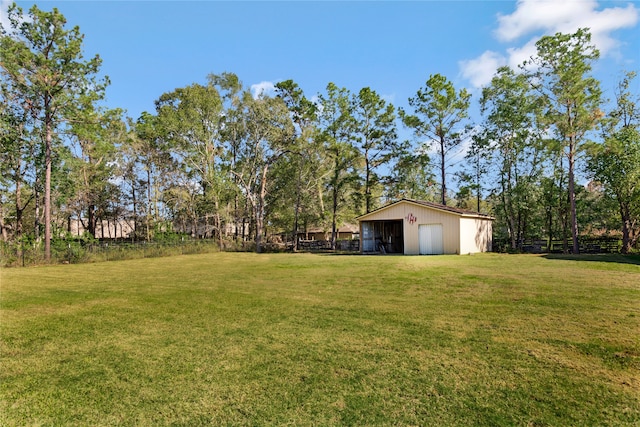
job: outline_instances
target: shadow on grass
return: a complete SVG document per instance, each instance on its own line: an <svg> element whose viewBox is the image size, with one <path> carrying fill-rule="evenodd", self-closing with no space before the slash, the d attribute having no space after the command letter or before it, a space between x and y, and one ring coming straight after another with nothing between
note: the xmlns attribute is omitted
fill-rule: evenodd
<svg viewBox="0 0 640 427"><path fill-rule="evenodd" d="M357 251L336 251L334 252L328 251L324 252L309 252L319 254L325 256L369 256L367 257L376 256L382 256L386 257L391 256L406 256L402 253L387 253L371 252L361 253Z"/></svg>
<svg viewBox="0 0 640 427"><path fill-rule="evenodd" d="M602 262L606 262L626 264L640 265L640 255L607 254L581 254L577 255L569 254L547 254L542 257L551 260L566 260L579 261Z"/></svg>
<svg viewBox="0 0 640 427"><path fill-rule="evenodd" d="M327 251L323 252L308 252L318 254L324 256L357 256L364 255L359 252L353 251Z"/></svg>

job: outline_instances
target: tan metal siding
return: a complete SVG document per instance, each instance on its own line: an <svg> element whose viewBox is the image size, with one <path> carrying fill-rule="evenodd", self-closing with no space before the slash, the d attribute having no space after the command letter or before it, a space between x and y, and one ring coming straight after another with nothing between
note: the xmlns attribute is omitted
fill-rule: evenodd
<svg viewBox="0 0 640 427"><path fill-rule="evenodd" d="M405 254L419 254L419 225L424 224L442 224L443 228L443 249L445 254L454 254L459 253L458 242L459 244L458 216L454 214L450 214L419 206L406 203L399 206L403 207L404 213L404 234ZM408 220L410 213L414 218L413 224Z"/></svg>
<svg viewBox="0 0 640 427"><path fill-rule="evenodd" d="M398 220L402 219L406 216L405 209L406 203L401 203L382 210L372 213L367 216L365 221L390 220Z"/></svg>
<svg viewBox="0 0 640 427"><path fill-rule="evenodd" d="M419 224L443 224L443 248L445 254L457 254L490 251L492 243L492 221L488 219L462 217L458 214L441 211L408 202L402 202L367 215L362 221L403 220L404 253L410 255L418 255L420 250L419 241Z"/></svg>
<svg viewBox="0 0 640 427"><path fill-rule="evenodd" d="M460 253L464 254L482 252L487 252L492 250L492 221L476 218L460 218Z"/></svg>

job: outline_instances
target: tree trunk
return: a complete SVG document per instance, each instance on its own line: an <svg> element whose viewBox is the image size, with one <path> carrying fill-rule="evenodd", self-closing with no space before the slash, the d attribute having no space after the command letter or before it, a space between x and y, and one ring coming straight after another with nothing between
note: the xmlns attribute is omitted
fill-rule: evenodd
<svg viewBox="0 0 640 427"><path fill-rule="evenodd" d="M91 235L95 238L96 237L96 233L97 219L95 213L95 206L91 204L90 203L87 209L87 214L88 230Z"/></svg>
<svg viewBox="0 0 640 427"><path fill-rule="evenodd" d="M508 233L510 241L510 245L512 250L516 250L517 246L514 220L513 219L514 215L511 208L512 205L510 199L511 195L512 195L510 183L510 172L509 170L507 178L504 177L504 171L500 174L501 188L502 190L500 195L502 202L507 228Z"/></svg>
<svg viewBox="0 0 640 427"><path fill-rule="evenodd" d="M40 195L40 191L35 190L36 194L35 205L34 209L33 230L33 236L36 242L40 243L42 240L42 234L41 236L42 229L41 224L42 226L42 200ZM38 181L36 178L36 184Z"/></svg>
<svg viewBox="0 0 640 427"><path fill-rule="evenodd" d="M148 167L147 169L147 207L146 230L146 241L150 241L151 239L150 225L151 221L152 209L151 183L151 173Z"/></svg>
<svg viewBox="0 0 640 427"><path fill-rule="evenodd" d="M572 253L579 254L578 230L575 191L574 173L575 161L575 141L572 136L569 145L569 173L568 180L570 209L571 221L572 245Z"/></svg>
<svg viewBox="0 0 640 427"><path fill-rule="evenodd" d="M548 231L547 229L548 233L547 252L551 252L552 247L553 235L553 210L551 206L550 205L547 209Z"/></svg>
<svg viewBox="0 0 640 427"><path fill-rule="evenodd" d="M629 212L629 207L622 203L619 203L621 219L622 219L622 246L621 251L624 255L630 252L632 248L632 235L631 237L633 231L632 222Z"/></svg>
<svg viewBox="0 0 640 427"><path fill-rule="evenodd" d="M268 166L264 166L262 172L260 187L259 198L256 204L256 253L262 253L262 241L263 233L266 231L264 227L265 203L267 191L267 180Z"/></svg>
<svg viewBox="0 0 640 427"><path fill-rule="evenodd" d="M2 241L7 242L8 240L8 233L4 220L4 209L2 204L0 204L0 228L2 239Z"/></svg>
<svg viewBox="0 0 640 427"><path fill-rule="evenodd" d="M15 238L18 239L22 236L23 228L23 208L21 205L21 179L16 179L15 200L16 217L15 226ZM4 228L3 231L4 234Z"/></svg>
<svg viewBox="0 0 640 427"><path fill-rule="evenodd" d="M256 253L262 253L262 232L263 224L261 216L259 212L261 208L258 206L256 206L255 211L255 237L256 249Z"/></svg>
<svg viewBox="0 0 640 427"><path fill-rule="evenodd" d="M138 224L137 207L137 201L135 187L135 179L136 178L132 179L132 196L133 220L133 224L132 243L137 237L137 232L138 234L137 228Z"/></svg>
<svg viewBox="0 0 640 427"><path fill-rule="evenodd" d="M482 190L481 183L481 176L482 172L481 167L481 157L479 151L476 156L476 192L477 212L480 213L481 211L481 194Z"/></svg>
<svg viewBox="0 0 640 427"><path fill-rule="evenodd" d="M250 202L248 195L245 197L242 218L242 240L243 242L247 241L252 234L253 219L249 208Z"/></svg>
<svg viewBox="0 0 640 427"><path fill-rule="evenodd" d="M45 228L45 261L49 262L51 259L51 185L52 163L51 155L53 134L51 114L49 110L49 102L48 98L45 102L46 117L45 115L45 129L46 133L45 138L45 188L44 192Z"/></svg>
<svg viewBox="0 0 640 427"><path fill-rule="evenodd" d="M292 249L295 253L298 249L298 241L297 237L299 222L299 215L301 200L302 174L302 170L304 166L304 156L300 160L300 165L298 169L296 188L296 198L294 210L294 221L292 233Z"/></svg>
<svg viewBox="0 0 640 427"><path fill-rule="evenodd" d="M224 245L223 244L222 223L220 213L219 202L217 197L215 197L214 204L216 213L215 213L214 217L214 221L216 230L214 230L214 234L215 233L217 232L219 249L222 250Z"/></svg>
<svg viewBox="0 0 640 427"><path fill-rule="evenodd" d="M368 154L368 150L365 154L365 166L366 170L365 181L365 195L366 213L371 212L371 190L370 185L371 173L371 169Z"/></svg>
<svg viewBox="0 0 640 427"><path fill-rule="evenodd" d="M442 137L440 142L441 148L440 153L441 157L440 161L441 165L441 184L442 182L441 191L441 201L442 205L446 205L446 194L447 190L446 183L446 175L445 170L446 166L445 157L445 143Z"/></svg>
<svg viewBox="0 0 640 427"><path fill-rule="evenodd" d="M337 187L334 187L333 192L332 220L331 248L334 250L336 249L337 241L337 221L338 199L338 191Z"/></svg>

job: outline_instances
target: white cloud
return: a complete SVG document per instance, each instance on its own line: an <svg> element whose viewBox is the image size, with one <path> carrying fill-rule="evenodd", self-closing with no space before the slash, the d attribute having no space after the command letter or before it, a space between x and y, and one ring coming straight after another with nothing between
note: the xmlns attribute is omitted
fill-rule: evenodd
<svg viewBox="0 0 640 427"><path fill-rule="evenodd" d="M597 2L593 0L570 1L564 0L518 0L515 12L509 15L498 15L498 27L495 32L497 38L501 41L513 41L522 36L542 29L549 33L573 31L580 27L573 24L580 22L584 23L591 11L597 7Z"/></svg>
<svg viewBox="0 0 640 427"><path fill-rule="evenodd" d="M275 93L275 86L273 82L265 81L255 84L251 85L250 89L252 93L254 100L264 95L270 95Z"/></svg>
<svg viewBox="0 0 640 427"><path fill-rule="evenodd" d="M13 0L1 0L0 3L0 23L5 31L7 31L10 27L10 23L8 17L8 10L9 6L13 3Z"/></svg>
<svg viewBox="0 0 640 427"><path fill-rule="evenodd" d="M389 104L393 104L395 103L396 95L395 93L391 94L381 94L380 97Z"/></svg>
<svg viewBox="0 0 640 427"><path fill-rule="evenodd" d="M616 55L620 42L611 35L614 30L636 26L640 18L640 9L631 3L624 7L611 7L598 10L599 5L596 0L518 0L515 11L508 15L498 15L497 20L498 25L494 33L499 41L513 44L506 47L504 54L487 51L475 59L460 61L461 74L477 88L490 81L490 77L498 66L506 64L515 69L536 52L535 44L541 36L559 33L573 33L580 28L589 28L592 36L591 42L600 50L601 55ZM520 38L528 36L528 40L523 44L516 43Z"/></svg>
<svg viewBox="0 0 640 427"><path fill-rule="evenodd" d="M640 21L640 10L630 3L625 9L617 8L605 9L596 16L591 19L589 25L592 35L592 41L603 55L616 54L616 50L620 43L619 41L612 37L610 33L618 29L634 27Z"/></svg>
<svg viewBox="0 0 640 427"><path fill-rule="evenodd" d="M539 0L519 0L515 12L509 15L498 15L498 27L495 32L497 39L503 41L510 42L528 34L539 32L550 35L558 32L565 33L572 33L581 28L589 28L592 35L592 41L603 55L608 54L618 46L618 42L609 33L618 29L632 27L637 24L640 12L631 2L625 7L614 7L598 10L598 3L594 0L563 0L559 1Z"/></svg>
<svg viewBox="0 0 640 427"><path fill-rule="evenodd" d="M18 35L16 31L11 28L11 23L9 20L8 8L14 3L14 0L0 0L0 23L8 35L17 37ZM18 19L18 23L25 22L32 22L31 18L28 13L28 8L22 7L24 13Z"/></svg>
<svg viewBox="0 0 640 427"><path fill-rule="evenodd" d="M599 4L594 0L563 0L559 1L539 0L519 0L515 12L509 15L498 15L498 25L495 33L499 41L513 41L522 36L538 31L542 31L546 34L555 34L556 32L571 33L580 28L588 27L594 35L603 35L607 37L609 32L618 29L632 26L637 23L639 10L630 2L626 8L618 7L607 8L602 10L597 10ZM602 49L607 47L597 46Z"/></svg>
<svg viewBox="0 0 640 427"><path fill-rule="evenodd" d="M537 53L536 43L538 40L538 38L533 38L524 45L519 47L514 47L506 49L508 57L508 64L512 69L517 70L524 62L528 60Z"/></svg>
<svg viewBox="0 0 640 427"><path fill-rule="evenodd" d="M471 82L474 87L480 87L489 83L495 74L496 71L499 67L507 64L507 59L502 55L496 52L490 51L485 51L480 57L470 60L460 61L459 65L461 70L462 76Z"/></svg>

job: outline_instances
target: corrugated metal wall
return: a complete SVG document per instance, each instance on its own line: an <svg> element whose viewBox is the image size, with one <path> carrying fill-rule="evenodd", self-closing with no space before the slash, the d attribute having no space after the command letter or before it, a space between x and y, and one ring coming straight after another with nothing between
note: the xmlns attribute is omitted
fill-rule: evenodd
<svg viewBox="0 0 640 427"><path fill-rule="evenodd" d="M459 216L455 214L438 211L426 207L406 202L408 203L400 203L383 210L370 214L364 221L387 220L395 219L403 220L404 242L404 248L405 254L415 255L419 254L420 247L419 240L419 224L442 224L443 228L443 250L445 254L453 254L460 253L460 247Z"/></svg>
<svg viewBox="0 0 640 427"><path fill-rule="evenodd" d="M419 224L419 253L422 255L438 255L444 253L443 236L443 228L442 224Z"/></svg>
<svg viewBox="0 0 640 427"><path fill-rule="evenodd" d="M368 215L364 221L403 220L404 248L405 254L420 254L420 242L419 225L442 224L442 246L444 254L463 254L479 252L487 252L492 250L492 221L488 219L462 217L458 214L435 210L430 208L409 202L402 202Z"/></svg>
<svg viewBox="0 0 640 427"><path fill-rule="evenodd" d="M463 254L481 252L488 252L492 250L492 221L475 218L460 218L460 233L461 237L460 246L460 253Z"/></svg>

